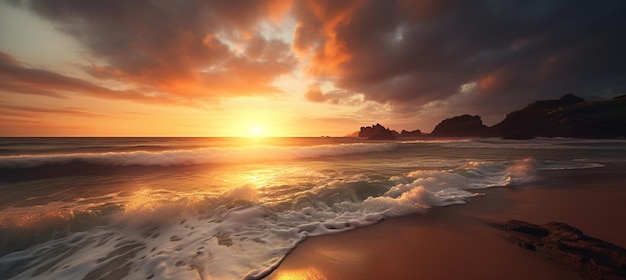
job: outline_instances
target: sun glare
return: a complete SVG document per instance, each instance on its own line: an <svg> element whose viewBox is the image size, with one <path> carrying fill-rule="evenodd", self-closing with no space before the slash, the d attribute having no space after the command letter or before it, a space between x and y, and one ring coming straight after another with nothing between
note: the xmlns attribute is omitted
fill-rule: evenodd
<svg viewBox="0 0 626 280"><path fill-rule="evenodd" d="M264 132L263 127L255 124L251 126L251 135L254 137L260 137L264 136Z"/></svg>

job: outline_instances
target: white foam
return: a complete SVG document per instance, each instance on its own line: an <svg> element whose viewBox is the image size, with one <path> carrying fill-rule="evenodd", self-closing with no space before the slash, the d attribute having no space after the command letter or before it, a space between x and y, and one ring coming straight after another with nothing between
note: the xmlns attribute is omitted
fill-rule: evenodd
<svg viewBox="0 0 626 280"><path fill-rule="evenodd" d="M458 161L456 165L449 161L446 168L406 170L391 175L389 180L383 182L363 173L321 177L315 172L307 174L307 182L315 182L313 187L290 186L290 191L280 195L283 201L278 201L271 185L260 188L250 185L236 186L221 193L201 192L180 192L158 189L143 189L132 192L105 195L88 203L79 199L73 204L58 205L54 203L42 207L87 211L108 204L119 205L119 209L106 217L107 222L82 232L69 232L66 236L55 239L0 257L0 272L21 263L28 265L19 269L10 276L19 278L80 279L98 272L103 277L117 268L129 267L132 278L171 279L236 279L261 277L278 265L284 256L306 237L340 232L375 223L385 218L424 212L433 207L461 204L480 194L474 191L484 188L528 183L538 179L537 169L543 168L546 163L527 158L514 161ZM387 184L386 190L364 199L360 199L352 192L369 184ZM347 151L370 151L393 148L394 145L371 145L342 147ZM295 156L327 155L331 152L315 146ZM550 167L584 166L591 163L584 161L564 162L550 162ZM275 206L276 202L289 203L289 207ZM1 212L10 211L17 210L9 207ZM299 199L310 203L297 204Z"/></svg>
<svg viewBox="0 0 626 280"><path fill-rule="evenodd" d="M509 186L526 184L537 180L537 171L536 166L537 162L531 158L525 158L527 159L517 161L511 166L506 170L506 175L505 186Z"/></svg>
<svg viewBox="0 0 626 280"><path fill-rule="evenodd" d="M117 197L126 207L116 214L111 224L95 227L87 231L74 233L1 257L0 266L9 267L21 262L27 262L28 266L13 277L20 278L36 278L40 275L53 279L79 279L97 272L105 276L115 268L130 267L134 278L171 279L186 279L199 277L221 279L258 278L271 271L296 244L308 236L320 235L344 231L375 223L386 217L422 212L432 206L441 206L465 202L472 193L451 189L445 189L434 192L420 186L408 190L397 196L385 195L355 202L346 201L328 205L320 201L315 206L277 212L259 203L259 195L251 186L243 186L224 192L220 199L208 198L202 194L181 194L163 190L141 190ZM328 184L329 191L340 187L335 184ZM52 257L61 251L68 254L57 254L62 257ZM82 240L77 243L70 240Z"/></svg>

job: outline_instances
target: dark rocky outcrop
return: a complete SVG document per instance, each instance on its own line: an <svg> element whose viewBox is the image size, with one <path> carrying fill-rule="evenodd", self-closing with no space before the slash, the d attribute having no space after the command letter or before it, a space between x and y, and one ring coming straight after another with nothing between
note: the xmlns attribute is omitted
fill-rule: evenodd
<svg viewBox="0 0 626 280"><path fill-rule="evenodd" d="M389 130L381 130L372 135L367 138L369 140L395 140L397 139L396 134Z"/></svg>
<svg viewBox="0 0 626 280"><path fill-rule="evenodd" d="M391 130L377 123L376 125L365 127L361 127L359 132L354 133L349 135L356 135L353 137L359 137L366 138L370 140L394 140L400 138L415 138L424 136L420 130L416 130L412 131L402 130L400 134L396 130Z"/></svg>
<svg viewBox="0 0 626 280"><path fill-rule="evenodd" d="M588 236L578 229L564 223L552 222L541 226L517 220L512 220L503 224L492 224L493 226L506 231L510 234L510 241L523 248L543 253L556 263L568 269L576 272L585 279L626 279L626 250L610 243Z"/></svg>
<svg viewBox="0 0 626 280"><path fill-rule="evenodd" d="M490 132L489 128L483 124L480 116L471 116L466 114L466 115L459 116L444 120L437 125L431 134L431 136L442 137L483 137L490 136Z"/></svg>
<svg viewBox="0 0 626 280"><path fill-rule="evenodd" d="M416 130L412 131L402 130L400 134L396 130L391 130L377 123L376 125L365 127L361 127L359 131L346 135L346 137L357 137L366 138L369 140L396 140L399 138L416 138L425 136L420 130Z"/></svg>
<svg viewBox="0 0 626 280"><path fill-rule="evenodd" d="M399 133L399 137L404 138L410 138L419 137L423 136L422 132L420 130L416 130L412 131L402 130L400 134Z"/></svg>
<svg viewBox="0 0 626 280"><path fill-rule="evenodd" d="M358 137L366 138L369 140L393 140L397 139L397 132L392 131L377 123L377 124L370 127L361 127L359 132Z"/></svg>
<svg viewBox="0 0 626 280"><path fill-rule="evenodd" d="M617 97L611 100L589 102L570 93L557 100L547 100L534 102L523 109L508 114L504 120L491 128L494 135L510 138L524 139L535 137L560 137L583 138L611 138L626 137L626 99Z"/></svg>
<svg viewBox="0 0 626 280"><path fill-rule="evenodd" d="M463 115L444 120L437 125L431 134L423 134L418 130L410 132L403 130L401 134L386 128L379 124L369 127L361 127L358 137L369 138L374 135L379 134L374 138L381 139L394 139L400 137L501 137L509 139L530 139L536 137L598 138L626 138L626 95L616 97L610 100L596 101L587 101L570 93L557 100L547 100L537 101L520 110L509 113L503 121L491 127L485 126L482 121L480 116Z"/></svg>

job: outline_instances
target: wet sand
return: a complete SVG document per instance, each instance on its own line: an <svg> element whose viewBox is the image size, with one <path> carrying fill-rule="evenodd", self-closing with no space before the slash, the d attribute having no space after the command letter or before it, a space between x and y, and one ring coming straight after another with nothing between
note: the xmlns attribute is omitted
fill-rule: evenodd
<svg viewBox="0 0 626 280"><path fill-rule="evenodd" d="M309 238L292 251L267 279L536 279L580 279L577 274L558 266L542 255L516 246L508 241L506 234L488 225L489 222L505 222L511 219L523 220L531 223L542 224L552 221L565 222L582 230L586 234L626 248L626 178L622 174L623 166L608 166L603 168L569 171L545 171L539 174L542 179L529 185L478 190L486 195L474 198L468 205L435 208L424 214L388 219L377 224L343 233Z"/></svg>

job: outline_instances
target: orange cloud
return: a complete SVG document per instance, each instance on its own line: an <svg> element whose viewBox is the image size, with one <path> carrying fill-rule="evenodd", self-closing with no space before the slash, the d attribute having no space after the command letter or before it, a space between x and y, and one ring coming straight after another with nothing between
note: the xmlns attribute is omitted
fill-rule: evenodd
<svg viewBox="0 0 626 280"><path fill-rule="evenodd" d="M349 22L352 14L363 2L359 0L349 1L335 1L327 0L325 1L302 1L297 3L295 9L296 14L299 21L294 32L294 50L298 53L300 57L305 59L311 55L306 71L309 75L315 76L340 75L342 70L341 66L350 60L352 56L337 33L339 28L343 25Z"/></svg>
<svg viewBox="0 0 626 280"><path fill-rule="evenodd" d="M477 86L480 92L485 96L493 94L500 94L508 88L511 83L517 83L516 79L518 79L522 76L518 74L520 73L515 73L514 70L507 66L503 66L488 73L478 80ZM528 83L533 83L529 79Z"/></svg>
<svg viewBox="0 0 626 280"><path fill-rule="evenodd" d="M319 86L317 85L309 85L305 94L305 98L309 101L314 102L322 102L326 101L326 99Z"/></svg>
<svg viewBox="0 0 626 280"><path fill-rule="evenodd" d="M112 1L105 5L77 0L70 0L53 4L48 1L33 0L24 4L40 15L54 22L60 30L76 38L99 63L94 63L84 69L95 78L116 80L133 87L150 90L149 96L165 96L187 104L211 102L224 97L270 95L279 94L280 90L272 85L275 79L294 70L297 63L289 44L262 32L259 23L267 20L276 22L283 18L289 10L292 1L269 0L253 1L188 1L184 3L168 1Z"/></svg>
<svg viewBox="0 0 626 280"><path fill-rule="evenodd" d="M275 23L277 23L289 12L293 5L293 0L272 0L274 1L269 1L267 5L265 6L266 8L266 13L268 14L268 18Z"/></svg>
<svg viewBox="0 0 626 280"><path fill-rule="evenodd" d="M482 78L478 83L478 87L482 90L489 90L494 87L493 86L495 82L495 79L493 75L489 75L487 76Z"/></svg>

